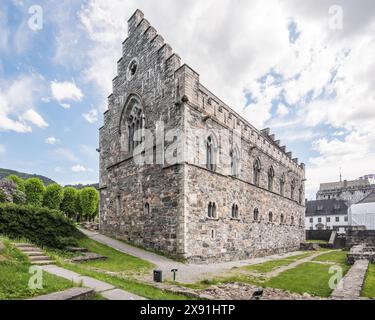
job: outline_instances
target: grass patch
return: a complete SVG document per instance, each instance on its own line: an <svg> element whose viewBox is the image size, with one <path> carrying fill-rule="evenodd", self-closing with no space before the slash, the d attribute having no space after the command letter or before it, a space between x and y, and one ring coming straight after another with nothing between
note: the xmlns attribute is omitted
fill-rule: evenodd
<svg viewBox="0 0 375 320"><path fill-rule="evenodd" d="M328 252L321 255L313 259L312 261L331 262L341 264L346 264L347 255L347 251L331 251L333 252Z"/></svg>
<svg viewBox="0 0 375 320"><path fill-rule="evenodd" d="M76 272L82 275L88 276L111 284L118 288L123 289L132 293L145 297L149 299L158 300L191 300L187 296L171 293L167 291L156 288L150 285L139 282L135 280L130 279L118 276L110 275L100 272L90 270L81 265L68 263L63 263L62 267L66 268Z"/></svg>
<svg viewBox="0 0 375 320"><path fill-rule="evenodd" d="M304 242L309 243L313 243L324 244L328 244L328 241L326 240L307 240Z"/></svg>
<svg viewBox="0 0 375 320"><path fill-rule="evenodd" d="M26 256L13 246L10 244L9 240L3 240L5 247L2 253L2 255L8 260L0 262L0 300L6 300L25 299L58 291L62 291L74 287L73 283L62 278L51 275L43 271L43 289L30 289L28 285L30 277L33 275L29 273L29 267L31 266Z"/></svg>
<svg viewBox="0 0 375 320"><path fill-rule="evenodd" d="M96 268L107 271L116 272L123 272L129 274L143 274L152 269L155 266L149 262L122 252L88 238L79 239L79 247L87 248L90 252L99 254L108 258L104 260L97 260L84 262L80 262L81 266ZM56 259L67 259L76 256L78 254L60 250L47 250L47 253Z"/></svg>
<svg viewBox="0 0 375 320"><path fill-rule="evenodd" d="M370 298L375 298L375 264L369 264L369 267L367 271L364 287L362 292L362 296Z"/></svg>
<svg viewBox="0 0 375 320"><path fill-rule="evenodd" d="M291 263L304 258L308 257L313 254L311 253L313 252L307 252L309 253L305 253L284 258L275 260L271 260L263 263L242 267L241 269L249 271L253 271L261 273L267 273L272 271L280 267L289 265Z"/></svg>
<svg viewBox="0 0 375 320"><path fill-rule="evenodd" d="M302 294L306 292L312 295L326 297L330 296L332 289L329 288L329 279L334 275L329 273L330 265L317 264L306 262L294 268L281 273L279 276L272 278L264 283L263 286L277 288ZM343 268L343 274L344 276L350 267L346 265L341 265Z"/></svg>

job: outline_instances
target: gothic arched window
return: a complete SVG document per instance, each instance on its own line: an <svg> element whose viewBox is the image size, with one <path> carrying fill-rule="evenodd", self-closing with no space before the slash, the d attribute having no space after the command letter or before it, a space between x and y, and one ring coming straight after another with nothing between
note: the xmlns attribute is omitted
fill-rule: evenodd
<svg viewBox="0 0 375 320"><path fill-rule="evenodd" d="M274 170L272 166L271 166L268 171L268 189L269 191L273 191L274 175Z"/></svg>
<svg viewBox="0 0 375 320"><path fill-rule="evenodd" d="M119 132L121 136L120 138L121 144L121 150L128 154L132 154L136 146L137 146L142 142L143 136L143 131L145 124L145 118L141 101L140 97L136 94L132 94L127 101L123 109L120 119L120 125Z"/></svg>
<svg viewBox="0 0 375 320"><path fill-rule="evenodd" d="M303 200L303 186L301 186L299 190L299 195L298 200L299 204L301 204L302 206Z"/></svg>
<svg viewBox="0 0 375 320"><path fill-rule="evenodd" d="M259 186L260 182L260 181L261 163L259 159L259 158L255 160L253 168L253 181L254 185Z"/></svg>

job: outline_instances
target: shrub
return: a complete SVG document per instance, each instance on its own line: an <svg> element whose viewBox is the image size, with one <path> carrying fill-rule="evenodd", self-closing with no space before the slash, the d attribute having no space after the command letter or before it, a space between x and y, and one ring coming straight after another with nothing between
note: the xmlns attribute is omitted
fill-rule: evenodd
<svg viewBox="0 0 375 320"><path fill-rule="evenodd" d="M75 217L77 213L76 206L78 192L75 188L71 187L67 187L63 189L63 199L60 206L61 210L69 217L71 218Z"/></svg>
<svg viewBox="0 0 375 320"><path fill-rule="evenodd" d="M25 192L25 181L21 178L16 175L10 175L6 178L9 180L13 181L17 185L17 189L23 192Z"/></svg>
<svg viewBox="0 0 375 320"><path fill-rule="evenodd" d="M17 204L25 204L26 202L26 197L25 193L19 190L15 190L15 192L13 194L13 202Z"/></svg>
<svg viewBox="0 0 375 320"><path fill-rule="evenodd" d="M40 246L45 246L53 248L64 249L66 246L77 245L77 240L84 236L62 212L42 207L36 207L28 205L19 205L11 203L5 203L0 205L0 233L8 236L12 238L24 238Z"/></svg>
<svg viewBox="0 0 375 320"><path fill-rule="evenodd" d="M0 194L1 192L0 198L0 202L12 202L13 200L13 195L16 190L17 187L15 183L12 181L5 179L1 179L0 182Z"/></svg>
<svg viewBox="0 0 375 320"><path fill-rule="evenodd" d="M99 196L98 192L95 188L91 187L86 187L88 188L83 188L80 192L79 196L80 198L80 204L82 212L82 215L87 219L91 220L91 218L93 218L95 213L98 206Z"/></svg>
<svg viewBox="0 0 375 320"><path fill-rule="evenodd" d="M40 179L36 178L30 178L25 181L25 189L27 205L28 204L35 206L41 206L43 202L43 198L45 190L45 187L43 183Z"/></svg>
<svg viewBox="0 0 375 320"><path fill-rule="evenodd" d="M43 205L51 209L59 209L61 203L63 199L63 190L61 186L55 183L47 186L46 190L44 194L44 198Z"/></svg>
<svg viewBox="0 0 375 320"><path fill-rule="evenodd" d="M6 202L7 198L4 191L1 189L0 190L0 203L2 203Z"/></svg>

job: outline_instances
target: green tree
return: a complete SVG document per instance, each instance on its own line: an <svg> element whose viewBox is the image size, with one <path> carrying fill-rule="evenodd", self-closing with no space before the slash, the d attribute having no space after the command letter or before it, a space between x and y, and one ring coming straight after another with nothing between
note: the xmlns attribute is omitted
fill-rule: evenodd
<svg viewBox="0 0 375 320"><path fill-rule="evenodd" d="M43 183L40 179L36 178L30 178L25 181L25 186L26 200L27 204L29 204L35 206L42 206L43 202L43 198L45 191L45 187Z"/></svg>
<svg viewBox="0 0 375 320"><path fill-rule="evenodd" d="M12 181L16 183L17 187L17 189L23 192L25 192L25 180L16 175L9 175L7 178L7 179Z"/></svg>
<svg viewBox="0 0 375 320"><path fill-rule="evenodd" d="M72 187L65 187L63 191L63 199L60 206L61 210L69 217L71 218L75 217L77 213L76 206L77 199L78 195L78 190Z"/></svg>
<svg viewBox="0 0 375 320"><path fill-rule="evenodd" d="M55 183L47 186L46 190L44 194L44 198L43 205L51 209L59 209L61 203L63 199L63 188L59 185Z"/></svg>
<svg viewBox="0 0 375 320"><path fill-rule="evenodd" d="M86 187L88 188L83 188L80 192L79 199L80 197L80 205L82 212L82 216L90 221L94 216L98 206L99 197L99 193L98 192L95 188L91 187Z"/></svg>
<svg viewBox="0 0 375 320"><path fill-rule="evenodd" d="M82 210L81 206L80 199L81 190L77 190L77 194L75 203L76 217L76 221L79 222L81 220L82 216Z"/></svg>

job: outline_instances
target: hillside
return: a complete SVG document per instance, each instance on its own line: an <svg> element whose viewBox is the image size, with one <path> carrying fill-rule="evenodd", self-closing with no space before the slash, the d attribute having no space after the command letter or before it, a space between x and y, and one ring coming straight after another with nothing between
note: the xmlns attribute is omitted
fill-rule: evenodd
<svg viewBox="0 0 375 320"><path fill-rule="evenodd" d="M47 177L40 175L35 174L31 174L20 172L13 170L0 168L0 179L5 178L8 176L13 174L18 176L24 179L33 178L38 178L40 179L45 183L43 184L48 185L56 182Z"/></svg>

